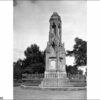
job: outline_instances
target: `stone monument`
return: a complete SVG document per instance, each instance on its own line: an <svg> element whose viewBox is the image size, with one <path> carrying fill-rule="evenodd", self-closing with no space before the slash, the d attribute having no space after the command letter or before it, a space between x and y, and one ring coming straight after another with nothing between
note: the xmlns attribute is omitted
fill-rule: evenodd
<svg viewBox="0 0 100 100"><path fill-rule="evenodd" d="M61 17L57 14L59 13L54 12L51 17L49 21L50 23L49 39L48 44L47 42L46 55L46 61L45 76L40 86L45 88L45 87L49 88L56 87L65 87L67 84L67 80L68 82L65 68L66 61L65 58L66 54L64 46L64 43L62 43L62 24Z"/></svg>

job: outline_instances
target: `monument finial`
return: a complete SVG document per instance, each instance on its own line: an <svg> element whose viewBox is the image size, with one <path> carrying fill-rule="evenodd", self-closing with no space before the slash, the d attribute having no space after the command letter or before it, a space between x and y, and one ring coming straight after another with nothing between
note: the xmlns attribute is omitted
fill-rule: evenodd
<svg viewBox="0 0 100 100"><path fill-rule="evenodd" d="M53 12L53 14L51 16L50 20L59 19L57 20L61 21L61 19L58 13L57 12Z"/></svg>
<svg viewBox="0 0 100 100"><path fill-rule="evenodd" d="M53 15L58 15L58 13L57 12L53 12Z"/></svg>

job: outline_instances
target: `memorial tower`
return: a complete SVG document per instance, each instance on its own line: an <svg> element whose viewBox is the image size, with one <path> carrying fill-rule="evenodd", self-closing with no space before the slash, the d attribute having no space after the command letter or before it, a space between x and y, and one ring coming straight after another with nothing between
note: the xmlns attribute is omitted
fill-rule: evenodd
<svg viewBox="0 0 100 100"><path fill-rule="evenodd" d="M46 61L45 71L45 75L43 80L41 84L42 87L62 87L66 86L67 77L65 68L66 60L65 61L66 54L64 46L64 43L62 43L62 24L61 17L57 14L59 13L54 12L51 17L49 21L50 25L49 36L49 41L47 43L46 52L46 56L45 63Z"/></svg>

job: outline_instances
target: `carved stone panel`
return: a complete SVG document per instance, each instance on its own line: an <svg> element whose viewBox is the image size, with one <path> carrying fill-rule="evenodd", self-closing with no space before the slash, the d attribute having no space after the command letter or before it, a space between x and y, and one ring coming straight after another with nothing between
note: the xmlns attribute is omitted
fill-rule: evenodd
<svg viewBox="0 0 100 100"><path fill-rule="evenodd" d="M52 70L56 70L56 59L49 59L49 69Z"/></svg>

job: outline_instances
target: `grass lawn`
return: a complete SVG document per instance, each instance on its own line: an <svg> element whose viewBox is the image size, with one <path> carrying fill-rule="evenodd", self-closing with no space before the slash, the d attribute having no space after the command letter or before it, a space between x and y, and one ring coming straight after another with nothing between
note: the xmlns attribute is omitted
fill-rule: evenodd
<svg viewBox="0 0 100 100"><path fill-rule="evenodd" d="M77 90L63 91L50 90L46 89L47 90L43 89L45 90L33 89L25 89L18 87L14 87L14 99L18 100L22 100L27 99L27 100L32 99L36 100L37 99L50 99L48 100L53 99L53 100L58 99L62 99L60 100L65 99L69 99L67 100L71 99L75 100L75 99L79 100L77 99L82 100L86 100L86 90Z"/></svg>

